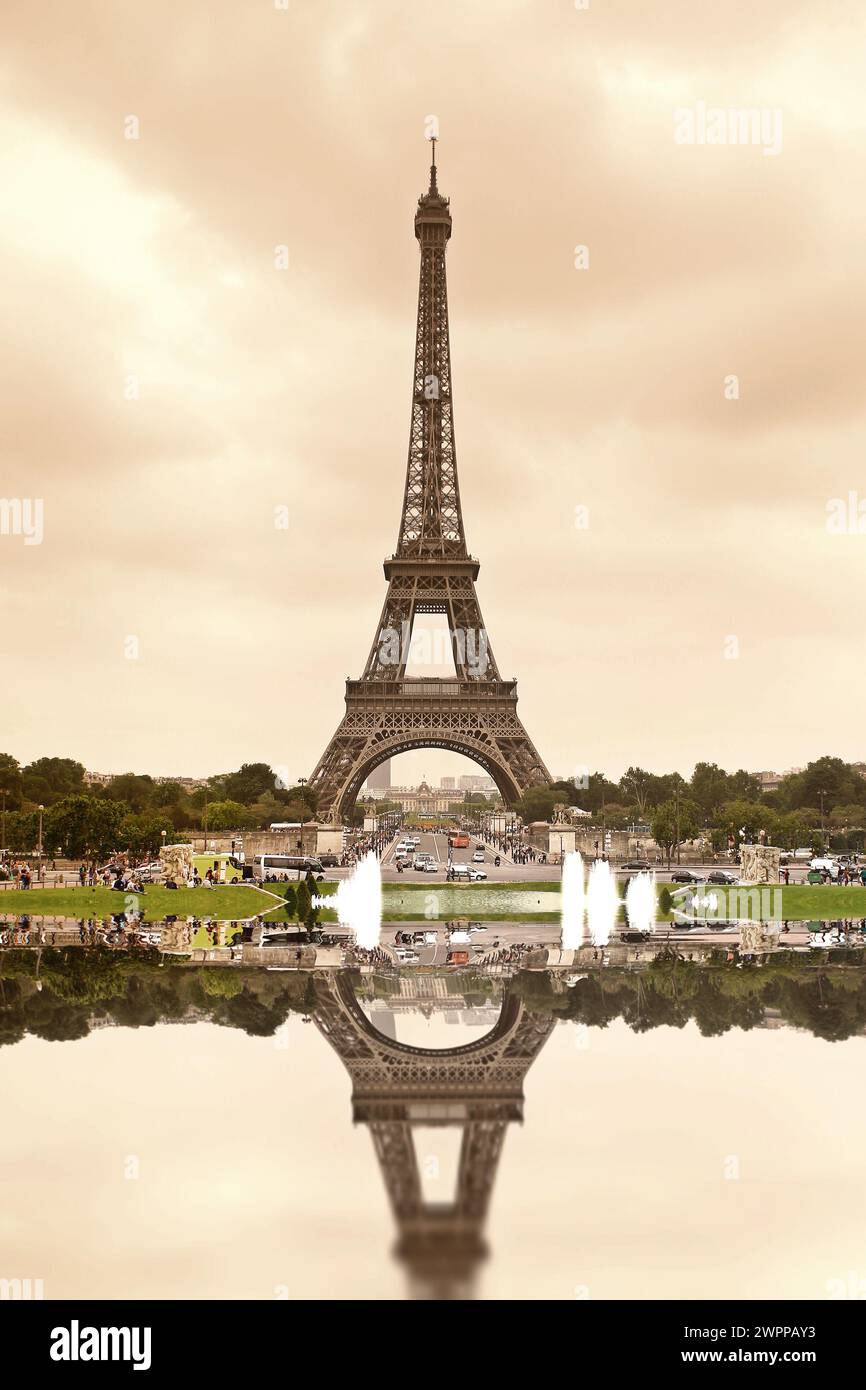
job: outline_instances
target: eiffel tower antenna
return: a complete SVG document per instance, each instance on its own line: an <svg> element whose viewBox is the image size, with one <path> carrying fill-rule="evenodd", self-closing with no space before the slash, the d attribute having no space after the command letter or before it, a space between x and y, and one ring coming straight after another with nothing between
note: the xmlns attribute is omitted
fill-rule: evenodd
<svg viewBox="0 0 866 1390"><path fill-rule="evenodd" d="M452 227L449 200L438 191L435 138L431 138L433 153L428 191L418 199L413 226L421 251L408 458L396 550L383 564L388 589L378 627L360 680L346 682L346 714L309 780L318 797L319 815L334 823L347 822L366 775L387 758L416 747L440 747L468 756L490 774L507 804L515 802L532 785L549 785L551 777L517 715L516 681L502 681L488 638L475 587L480 565L466 547L458 481L453 413L449 321L445 258ZM456 675L420 679L406 676L412 630L416 614L446 614Z"/></svg>

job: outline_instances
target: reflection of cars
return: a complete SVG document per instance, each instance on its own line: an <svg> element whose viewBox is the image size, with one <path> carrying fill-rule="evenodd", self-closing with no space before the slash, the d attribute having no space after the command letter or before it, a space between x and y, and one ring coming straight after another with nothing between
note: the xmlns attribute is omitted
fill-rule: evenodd
<svg viewBox="0 0 866 1390"><path fill-rule="evenodd" d="M690 870L681 868L674 871L671 876L671 881L679 883L697 883L701 882L701 877Z"/></svg>
<svg viewBox="0 0 866 1390"><path fill-rule="evenodd" d="M738 876L730 871L718 869L711 872L707 875L707 883L726 886L733 885L738 883Z"/></svg>
<svg viewBox="0 0 866 1390"><path fill-rule="evenodd" d="M625 943L635 944L644 942L650 939L650 933L646 931L626 930L620 931L620 940Z"/></svg>

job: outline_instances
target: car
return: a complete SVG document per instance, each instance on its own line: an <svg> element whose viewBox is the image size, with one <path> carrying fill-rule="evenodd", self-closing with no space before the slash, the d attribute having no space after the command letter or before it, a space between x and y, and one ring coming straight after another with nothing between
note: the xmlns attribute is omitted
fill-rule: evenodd
<svg viewBox="0 0 866 1390"><path fill-rule="evenodd" d="M727 886L738 884L739 880L737 875L728 870L717 869L712 871L707 876L706 883Z"/></svg>
<svg viewBox="0 0 866 1390"><path fill-rule="evenodd" d="M647 931L627 930L621 930L619 937L620 941L629 944L636 944L648 941L651 937L651 933Z"/></svg>
<svg viewBox="0 0 866 1390"><path fill-rule="evenodd" d="M702 880L700 876L689 869L679 868L671 873L671 881L678 883L700 883Z"/></svg>
<svg viewBox="0 0 866 1390"><path fill-rule="evenodd" d="M621 866L625 871L644 872L650 871L651 866L648 860L635 860L626 863Z"/></svg>
<svg viewBox="0 0 866 1390"><path fill-rule="evenodd" d="M484 851L477 847L473 855L473 863L483 863L485 858Z"/></svg>
<svg viewBox="0 0 866 1390"><path fill-rule="evenodd" d="M395 866L405 869L413 867L413 862L410 856L405 854L395 855Z"/></svg>
<svg viewBox="0 0 866 1390"><path fill-rule="evenodd" d="M474 882L488 879L485 871L473 868L469 868L468 875L469 879Z"/></svg>
<svg viewBox="0 0 866 1390"><path fill-rule="evenodd" d="M833 858L822 856L813 858L810 863L810 872L827 872L832 879L838 878L840 871L840 864Z"/></svg>
<svg viewBox="0 0 866 1390"><path fill-rule="evenodd" d="M411 837L411 841L415 846L420 845L421 841L421 837L416 835L416 836Z"/></svg>
<svg viewBox="0 0 866 1390"><path fill-rule="evenodd" d="M438 865L431 859L426 861L423 866L423 871L429 873L436 873Z"/></svg>
<svg viewBox="0 0 866 1390"><path fill-rule="evenodd" d="M794 852L794 858L797 860L810 860L813 856L813 852L811 848L805 848L801 847L796 849Z"/></svg>

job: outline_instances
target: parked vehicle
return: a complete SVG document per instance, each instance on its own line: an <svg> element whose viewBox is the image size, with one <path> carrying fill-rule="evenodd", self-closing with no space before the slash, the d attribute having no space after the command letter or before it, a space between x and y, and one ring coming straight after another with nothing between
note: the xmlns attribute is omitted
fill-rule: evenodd
<svg viewBox="0 0 866 1390"><path fill-rule="evenodd" d="M725 886L736 885L739 881L738 876L730 871L726 870L719 869L711 871L707 876L706 883Z"/></svg>
<svg viewBox="0 0 866 1390"><path fill-rule="evenodd" d="M679 868L672 873L671 878L671 882L682 883L689 883L696 884L702 881L701 877L689 869Z"/></svg>
<svg viewBox="0 0 866 1390"><path fill-rule="evenodd" d="M840 865L836 859L828 857L816 857L811 860L810 867L810 872L827 872L833 880L839 877L840 870Z"/></svg>
<svg viewBox="0 0 866 1390"><path fill-rule="evenodd" d="M811 848L801 848L796 849L794 852L794 858L797 860L809 860L813 857L813 852Z"/></svg>

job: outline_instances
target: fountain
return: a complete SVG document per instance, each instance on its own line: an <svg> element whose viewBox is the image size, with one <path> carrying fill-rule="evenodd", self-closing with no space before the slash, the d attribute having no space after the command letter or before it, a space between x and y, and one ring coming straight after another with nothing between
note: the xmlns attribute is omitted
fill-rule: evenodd
<svg viewBox="0 0 866 1390"><path fill-rule="evenodd" d="M360 860L350 876L339 883L335 895L323 897L316 895L312 900L314 906L336 910L339 922L353 931L359 946L371 950L379 946L382 917L382 888L379 861L375 853L369 852Z"/></svg>
<svg viewBox="0 0 866 1390"><path fill-rule="evenodd" d="M561 889L562 927L562 946L566 949L577 949L583 944L584 934L585 895L583 859L580 853L572 851L566 854L563 860Z"/></svg>
<svg viewBox="0 0 866 1390"><path fill-rule="evenodd" d="M620 906L620 900L613 871L609 862L597 859L590 867L586 898L588 923L593 944L597 946L607 945L616 922Z"/></svg>
<svg viewBox="0 0 866 1390"><path fill-rule="evenodd" d="M654 874L641 873L629 880L626 891L625 904L629 927L636 931L651 931L655 921L656 903L656 883Z"/></svg>

